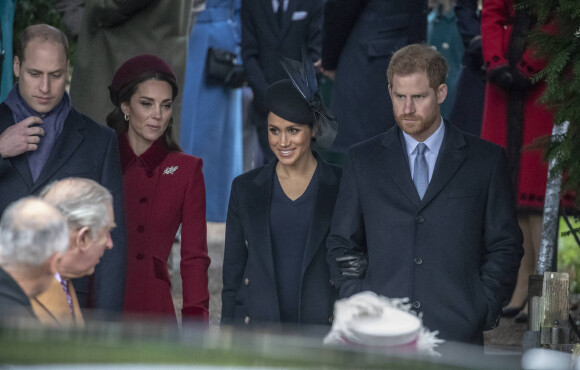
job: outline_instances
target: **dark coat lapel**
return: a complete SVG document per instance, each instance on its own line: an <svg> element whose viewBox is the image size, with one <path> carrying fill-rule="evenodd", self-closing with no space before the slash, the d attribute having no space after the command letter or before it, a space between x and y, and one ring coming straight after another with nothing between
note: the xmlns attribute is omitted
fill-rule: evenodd
<svg viewBox="0 0 580 370"><path fill-rule="evenodd" d="M248 201L249 208L248 213L254 216L254 219L250 221L254 229L252 235L256 235L256 239L254 248L258 250L258 255L262 258L268 272L273 282L276 282L276 275L274 272L274 266L270 230L270 207L271 203L273 179L275 168L277 161L275 160L264 167L253 180L256 186L255 191L249 194Z"/></svg>
<svg viewBox="0 0 580 370"><path fill-rule="evenodd" d="M33 186L33 181L28 162L26 153L13 157L8 160L11 164L18 172L25 182L29 189ZM0 106L0 133L4 132L8 127L15 124L12 112L8 106L4 102Z"/></svg>
<svg viewBox="0 0 580 370"><path fill-rule="evenodd" d="M285 36L291 24L293 15L298 6L298 2L299 3L303 2L300 0L289 0L288 7L285 13L284 14L282 22L282 26L280 28L279 35L281 41ZM283 0L279 1L283 4Z"/></svg>
<svg viewBox="0 0 580 370"><path fill-rule="evenodd" d="M64 124L63 130L50 154L48 159L37 180L34 185L33 192L44 185L50 180L56 171L62 167L76 150L84 138L81 132L86 126L85 120L72 108Z"/></svg>
<svg viewBox="0 0 580 370"><path fill-rule="evenodd" d="M385 164L384 168L387 175L391 177L394 183L398 186L400 190L414 205L419 206L420 200L411 177L410 169L406 155L406 151L402 146L398 127L394 127L386 133L382 143L386 150L381 153L382 157L381 161Z"/></svg>
<svg viewBox="0 0 580 370"><path fill-rule="evenodd" d="M279 39L280 33L280 28L277 21L277 15L273 11L272 0L260 0L262 3L262 7L264 10L264 15L267 20L263 20L263 24L267 22L270 29L272 35L276 35L275 37ZM260 6L257 2L255 5ZM265 30L262 31L266 32Z"/></svg>
<svg viewBox="0 0 580 370"><path fill-rule="evenodd" d="M327 233L329 228L337 192L338 182L334 173L330 166L323 160L317 156L318 162L320 169L319 185L314 206L313 216L303 260L302 273L302 278L308 267L320 248L325 248L323 241Z"/></svg>
<svg viewBox="0 0 580 370"><path fill-rule="evenodd" d="M422 206L426 206L445 186L461 166L465 159L465 154L461 149L466 146L466 142L462 133L452 125L445 123L445 135L441 149L437 159L433 175L423 199Z"/></svg>

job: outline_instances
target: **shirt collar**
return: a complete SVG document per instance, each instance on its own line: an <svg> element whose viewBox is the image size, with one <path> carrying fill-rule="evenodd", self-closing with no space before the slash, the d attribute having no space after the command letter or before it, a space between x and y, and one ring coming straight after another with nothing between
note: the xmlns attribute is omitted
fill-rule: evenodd
<svg viewBox="0 0 580 370"><path fill-rule="evenodd" d="M441 122L439 128L429 137L424 141L429 151L433 153L438 153L442 143L444 135L445 130L444 123L442 118L440 118ZM406 146L407 155L410 156L415 151L417 146L419 142L409 135L403 131L402 132L405 140Z"/></svg>
<svg viewBox="0 0 580 370"><path fill-rule="evenodd" d="M137 156L129 144L127 131L119 136L118 140L121 159L122 171L125 172L125 170L128 166L137 161L143 163L146 169L150 171L160 165L169 152L165 144L163 136L156 140L144 153L139 156Z"/></svg>

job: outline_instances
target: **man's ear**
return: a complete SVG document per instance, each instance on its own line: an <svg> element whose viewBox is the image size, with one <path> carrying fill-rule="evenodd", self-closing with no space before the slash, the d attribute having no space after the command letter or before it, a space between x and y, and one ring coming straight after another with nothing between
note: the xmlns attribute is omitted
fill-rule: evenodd
<svg viewBox="0 0 580 370"><path fill-rule="evenodd" d="M437 99L438 104L442 104L446 98L448 90L447 85L444 83L440 85L439 86L436 91Z"/></svg>
<svg viewBox="0 0 580 370"><path fill-rule="evenodd" d="M78 248L82 251L86 251L85 250L90 247L91 243L90 242L92 241L90 233L90 227L86 226L78 230L78 231L75 237L75 243Z"/></svg>
<svg viewBox="0 0 580 370"><path fill-rule="evenodd" d="M20 66L21 64L19 58L16 56L14 56L13 61L13 72L15 77L18 78L20 77Z"/></svg>
<svg viewBox="0 0 580 370"><path fill-rule="evenodd" d="M59 263L62 258L62 254L60 253L55 253L46 261L47 267L52 275L56 274Z"/></svg>

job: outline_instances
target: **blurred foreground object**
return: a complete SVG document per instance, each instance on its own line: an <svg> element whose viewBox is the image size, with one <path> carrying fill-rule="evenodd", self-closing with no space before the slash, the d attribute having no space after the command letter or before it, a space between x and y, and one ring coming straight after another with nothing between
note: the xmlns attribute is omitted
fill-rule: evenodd
<svg viewBox="0 0 580 370"><path fill-rule="evenodd" d="M445 341L437 338L438 331L431 332L427 328L423 327L421 318L411 311L411 305L408 298L398 299L391 299L381 296L369 291L365 291L354 295L349 298L340 300L335 303L335 316L331 330L325 338L323 343L328 344L381 347L406 352L416 352L420 354L438 356L435 348Z"/></svg>

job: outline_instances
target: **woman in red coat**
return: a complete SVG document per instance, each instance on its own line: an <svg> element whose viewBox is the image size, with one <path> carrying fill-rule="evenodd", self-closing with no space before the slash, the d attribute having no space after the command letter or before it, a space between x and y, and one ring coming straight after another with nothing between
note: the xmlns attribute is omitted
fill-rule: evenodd
<svg viewBox="0 0 580 370"><path fill-rule="evenodd" d="M483 4L481 23L482 31L482 48L488 79L486 90L481 137L505 147L510 155L509 132L515 132L520 142L521 154L518 147L511 162L515 168L514 175L519 224L524 234L524 244L525 254L522 260L517 283L511 300L504 309L504 316L514 316L526 305L528 292L528 275L534 273L540 246L542 218L548 171L547 163L543 161L543 150L528 148L535 140L551 135L553 124L553 114L538 101L545 89L545 80L534 83L529 79L546 66L546 60L535 58L533 50L526 41L526 36L533 25L532 18L524 14L515 14L513 0L485 0ZM564 205L573 206L573 199L566 195ZM526 320L527 307L519 317L521 322ZM554 30L546 29L549 33Z"/></svg>
<svg viewBox="0 0 580 370"><path fill-rule="evenodd" d="M172 135L173 122L172 117L173 102L178 91L174 73L164 61L154 55L140 55L125 62L116 72L110 87L111 100L116 107L107 117L107 124L117 131L123 172L125 206L127 218L128 251L124 309L126 313L176 317L171 294L171 286L167 263L177 230L182 224L181 253L181 274L183 290L183 318L191 318L207 321L209 300L208 283L208 268L210 263L206 245L205 192L201 159L183 153Z"/></svg>

